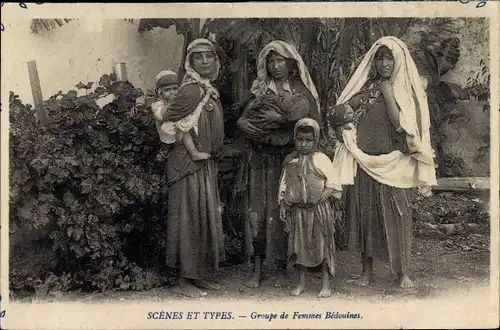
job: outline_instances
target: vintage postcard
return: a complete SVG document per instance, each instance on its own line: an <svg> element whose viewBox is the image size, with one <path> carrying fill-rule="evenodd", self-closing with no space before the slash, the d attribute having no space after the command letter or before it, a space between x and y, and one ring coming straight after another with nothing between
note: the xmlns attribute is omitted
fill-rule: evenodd
<svg viewBox="0 0 500 330"><path fill-rule="evenodd" d="M197 329L280 328L284 329L417 328L497 328L499 324L499 12L499 1L457 1L428 2L160 3L1 3L1 274L0 319L1 329Z"/></svg>

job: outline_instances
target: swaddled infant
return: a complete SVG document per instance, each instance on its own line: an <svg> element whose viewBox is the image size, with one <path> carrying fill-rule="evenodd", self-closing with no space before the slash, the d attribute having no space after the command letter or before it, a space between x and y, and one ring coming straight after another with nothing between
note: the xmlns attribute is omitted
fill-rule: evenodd
<svg viewBox="0 0 500 330"><path fill-rule="evenodd" d="M242 117L248 120L249 123L263 131L263 134L259 140L261 142L274 145L284 145L291 141L291 131L286 123L293 123L309 114L310 106L308 99L303 95L299 93L295 93L287 96L281 96L274 94L268 94L255 98L247 108ZM274 111L283 117L283 122L269 122L264 119L267 113Z"/></svg>

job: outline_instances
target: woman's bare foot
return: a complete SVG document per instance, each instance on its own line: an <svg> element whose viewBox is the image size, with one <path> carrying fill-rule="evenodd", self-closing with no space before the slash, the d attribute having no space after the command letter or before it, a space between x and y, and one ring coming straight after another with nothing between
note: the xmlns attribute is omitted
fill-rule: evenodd
<svg viewBox="0 0 500 330"><path fill-rule="evenodd" d="M201 290L187 281L186 279L180 279L177 286L173 289L174 293L183 295L192 298L199 298L207 295L206 291Z"/></svg>
<svg viewBox="0 0 500 330"><path fill-rule="evenodd" d="M257 256L255 256L254 261L254 268L253 272L250 277L245 283L245 287L246 286L250 288L256 288L260 287L262 271L262 261L261 257Z"/></svg>
<svg viewBox="0 0 500 330"><path fill-rule="evenodd" d="M197 161L209 159L211 156L210 154L202 152L196 152L191 155L193 161Z"/></svg>
<svg viewBox="0 0 500 330"><path fill-rule="evenodd" d="M246 286L250 288L258 288L260 287L261 277L261 272L259 271L257 271L252 273L249 279L245 282L245 286Z"/></svg>
<svg viewBox="0 0 500 330"><path fill-rule="evenodd" d="M294 296L297 296L301 294L305 289L306 277L306 268L300 265L299 266L299 282L298 286L290 293Z"/></svg>
<svg viewBox="0 0 500 330"><path fill-rule="evenodd" d="M362 259L363 271L359 278L354 281L353 284L359 286L364 287L369 285L373 279L373 258L371 257L367 257L366 258L364 254L362 254Z"/></svg>
<svg viewBox="0 0 500 330"><path fill-rule="evenodd" d="M193 284L200 288L210 290L218 290L222 287L217 283L213 282L203 279L199 280L195 280Z"/></svg>
<svg viewBox="0 0 500 330"><path fill-rule="evenodd" d="M304 293L305 287L305 283L299 283L299 284L291 293L292 296L299 296L303 291Z"/></svg>
<svg viewBox="0 0 500 330"><path fill-rule="evenodd" d="M410 289L414 287L414 285L408 275L402 274L400 275L399 276L399 280L398 280L400 288L405 289Z"/></svg>
<svg viewBox="0 0 500 330"><path fill-rule="evenodd" d="M286 274L282 271L278 271L276 275L276 278L274 283L274 287L278 288L286 286L286 280L287 282Z"/></svg>
<svg viewBox="0 0 500 330"><path fill-rule="evenodd" d="M371 282L373 278L373 275L371 274L364 274L364 273L360 275L360 277L353 282L354 285L363 287L368 286Z"/></svg>

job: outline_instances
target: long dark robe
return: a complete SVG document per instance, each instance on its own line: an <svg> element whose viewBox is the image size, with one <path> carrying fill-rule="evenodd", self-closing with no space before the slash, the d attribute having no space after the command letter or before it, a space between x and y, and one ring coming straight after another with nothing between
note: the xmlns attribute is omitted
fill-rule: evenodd
<svg viewBox="0 0 500 330"><path fill-rule="evenodd" d="M412 240L412 190L396 188L377 182L358 166L357 174L354 181L354 185L346 187L345 204L346 226L346 245L349 250L359 251L367 257L375 257L390 262L392 268L396 273L407 272L410 264L410 255ZM398 133L390 121L387 107L383 96L379 95L359 120L357 128L357 143L359 148L366 153L372 155L386 154L396 150L406 153L408 152L404 133ZM356 95L351 100L351 106L356 109L359 104Z"/></svg>
<svg viewBox="0 0 500 330"><path fill-rule="evenodd" d="M245 252L248 257L259 256L269 262L287 262L287 241L282 222L280 221L278 199L280 176L284 158L293 151L292 138L286 146L276 146L255 142L247 138L243 153L239 176L238 188L243 195L244 206L246 211L245 224ZM291 89L302 94L308 99L310 104L309 111L305 111L303 117L309 116L321 123L314 98L301 81L291 81ZM296 121L283 123L284 127L288 127L292 137L294 125ZM275 93L269 89L267 93Z"/></svg>
<svg viewBox="0 0 500 330"><path fill-rule="evenodd" d="M201 279L205 277L213 270L218 268L220 262L225 260L223 232L219 192L217 182L217 165L214 159L222 151L224 133L222 108L219 100L211 98L200 115L198 126L198 134L193 137L199 151L210 153L213 158L208 160L193 162L187 150L182 141L178 141L169 152L166 164L168 186L167 251L166 263L170 267L179 269L181 276L193 279ZM178 95L171 105L165 119L169 121L177 121L192 113L202 98L200 87L196 84L185 85L180 89Z"/></svg>

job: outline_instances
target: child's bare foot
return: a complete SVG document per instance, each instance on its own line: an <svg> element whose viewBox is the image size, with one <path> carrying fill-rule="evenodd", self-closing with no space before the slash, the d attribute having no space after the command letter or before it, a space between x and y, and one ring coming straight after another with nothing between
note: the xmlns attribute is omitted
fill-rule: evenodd
<svg viewBox="0 0 500 330"><path fill-rule="evenodd" d="M332 293L330 285L330 276L328 266L328 264L325 260L322 265L322 288L318 295L319 298L326 298L330 297Z"/></svg>
<svg viewBox="0 0 500 330"><path fill-rule="evenodd" d="M332 294L332 290L329 288L322 288L318 295L319 298L326 298L331 297Z"/></svg>
<svg viewBox="0 0 500 330"><path fill-rule="evenodd" d="M173 290L174 293L183 295L192 298L199 298L207 295L207 292L199 289L184 279L180 279L178 284Z"/></svg>
<svg viewBox="0 0 500 330"><path fill-rule="evenodd" d="M203 280L195 280L194 283L197 287L204 289L211 290L218 290L222 287L217 283L202 279Z"/></svg>
<svg viewBox="0 0 500 330"><path fill-rule="evenodd" d="M373 275L371 274L364 274L364 273L360 275L360 277L353 282L354 285L363 287L368 286L371 282L373 278Z"/></svg>
<svg viewBox="0 0 500 330"><path fill-rule="evenodd" d="M276 276L275 282L274 283L274 287L278 288L283 287L286 285L286 276L284 273L284 272L279 271Z"/></svg>
<svg viewBox="0 0 500 330"><path fill-rule="evenodd" d="M410 289L414 287L414 285L408 275L403 274L399 276L399 280L398 280L400 288L405 289Z"/></svg>
<svg viewBox="0 0 500 330"><path fill-rule="evenodd" d="M299 283L299 284L291 293L292 296L299 296L303 291L304 293L305 288L305 284L303 283Z"/></svg>
<svg viewBox="0 0 500 330"><path fill-rule="evenodd" d="M260 287L261 277L261 273L259 272L253 272L249 279L245 282L245 286L249 287L250 288L258 288Z"/></svg>
<svg viewBox="0 0 500 330"><path fill-rule="evenodd" d="M193 161L197 161L209 159L212 156L209 153L199 152L195 153L193 153L192 156Z"/></svg>

